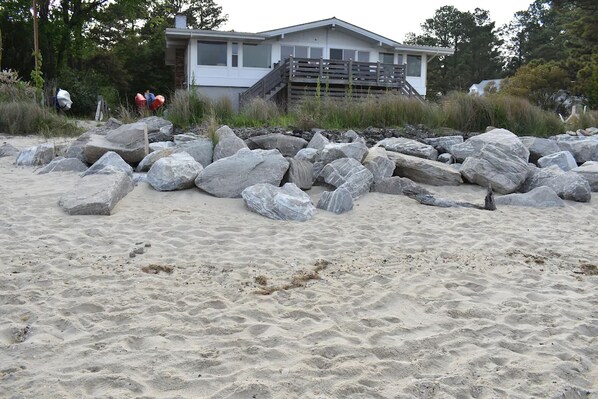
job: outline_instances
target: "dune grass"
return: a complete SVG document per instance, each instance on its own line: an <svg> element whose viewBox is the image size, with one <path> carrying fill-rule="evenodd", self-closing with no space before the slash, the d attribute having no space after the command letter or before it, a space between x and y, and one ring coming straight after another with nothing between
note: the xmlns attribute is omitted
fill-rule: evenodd
<svg viewBox="0 0 598 399"><path fill-rule="evenodd" d="M75 136L80 134L81 130L70 120L66 116L57 114L55 111L39 105L31 101L13 101L9 102L0 102L0 132L16 135L40 134L46 137L56 137Z"/></svg>

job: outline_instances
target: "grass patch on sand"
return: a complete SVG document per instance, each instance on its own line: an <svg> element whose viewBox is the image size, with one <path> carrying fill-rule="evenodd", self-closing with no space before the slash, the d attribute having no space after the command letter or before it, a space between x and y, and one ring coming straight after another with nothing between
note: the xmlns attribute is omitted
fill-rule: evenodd
<svg viewBox="0 0 598 399"><path fill-rule="evenodd" d="M320 272L326 269L332 262L325 260L317 260L311 271L306 271L293 275L289 283L278 285L267 285L267 277L262 275L256 276L254 280L257 284L263 286L255 293L262 295L270 295L275 292L280 291L284 291L297 288L305 287L308 282L312 280L320 280Z"/></svg>

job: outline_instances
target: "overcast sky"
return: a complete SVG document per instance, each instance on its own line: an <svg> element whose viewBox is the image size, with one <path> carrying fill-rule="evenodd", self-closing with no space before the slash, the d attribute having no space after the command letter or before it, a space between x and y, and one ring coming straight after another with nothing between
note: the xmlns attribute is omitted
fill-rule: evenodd
<svg viewBox="0 0 598 399"><path fill-rule="evenodd" d="M408 32L421 33L420 25L434 14L435 10L445 5L451 5L462 11L472 11L477 7L489 10L491 19L495 21L498 27L510 21L516 11L527 9L533 0L389 0L301 0L297 1L249 0L216 0L216 3L223 7L223 12L229 16L229 21L220 29L244 32L259 32L333 17L333 16L396 41L402 42Z"/></svg>

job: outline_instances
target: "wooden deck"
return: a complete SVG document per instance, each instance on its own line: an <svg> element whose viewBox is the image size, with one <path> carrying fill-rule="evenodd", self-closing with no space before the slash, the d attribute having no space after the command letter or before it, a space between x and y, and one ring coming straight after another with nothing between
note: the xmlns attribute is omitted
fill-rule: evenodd
<svg viewBox="0 0 598 399"><path fill-rule="evenodd" d="M259 81L239 96L241 106L255 97L276 101L288 107L298 103L304 98L317 96L335 98L360 98L368 96L376 96L392 91L424 101L414 88L407 82L405 74L405 65L400 65L337 60L298 58L291 57L280 63L269 73Z"/></svg>

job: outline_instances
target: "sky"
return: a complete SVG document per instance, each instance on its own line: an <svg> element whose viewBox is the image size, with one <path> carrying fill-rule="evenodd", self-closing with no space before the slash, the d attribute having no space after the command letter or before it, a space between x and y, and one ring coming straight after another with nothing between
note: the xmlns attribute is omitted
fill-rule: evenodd
<svg viewBox="0 0 598 399"><path fill-rule="evenodd" d="M390 0L301 0L297 1L251 0L214 0L218 5L222 6L224 14L228 14L228 22L219 29L224 30L234 30L240 32L259 32L328 18L335 17L401 43L408 32L421 33L421 24L428 18L433 17L435 10L445 5L451 5L462 11L473 11L476 7L488 10L497 27L509 22L516 11L526 10L533 0Z"/></svg>

